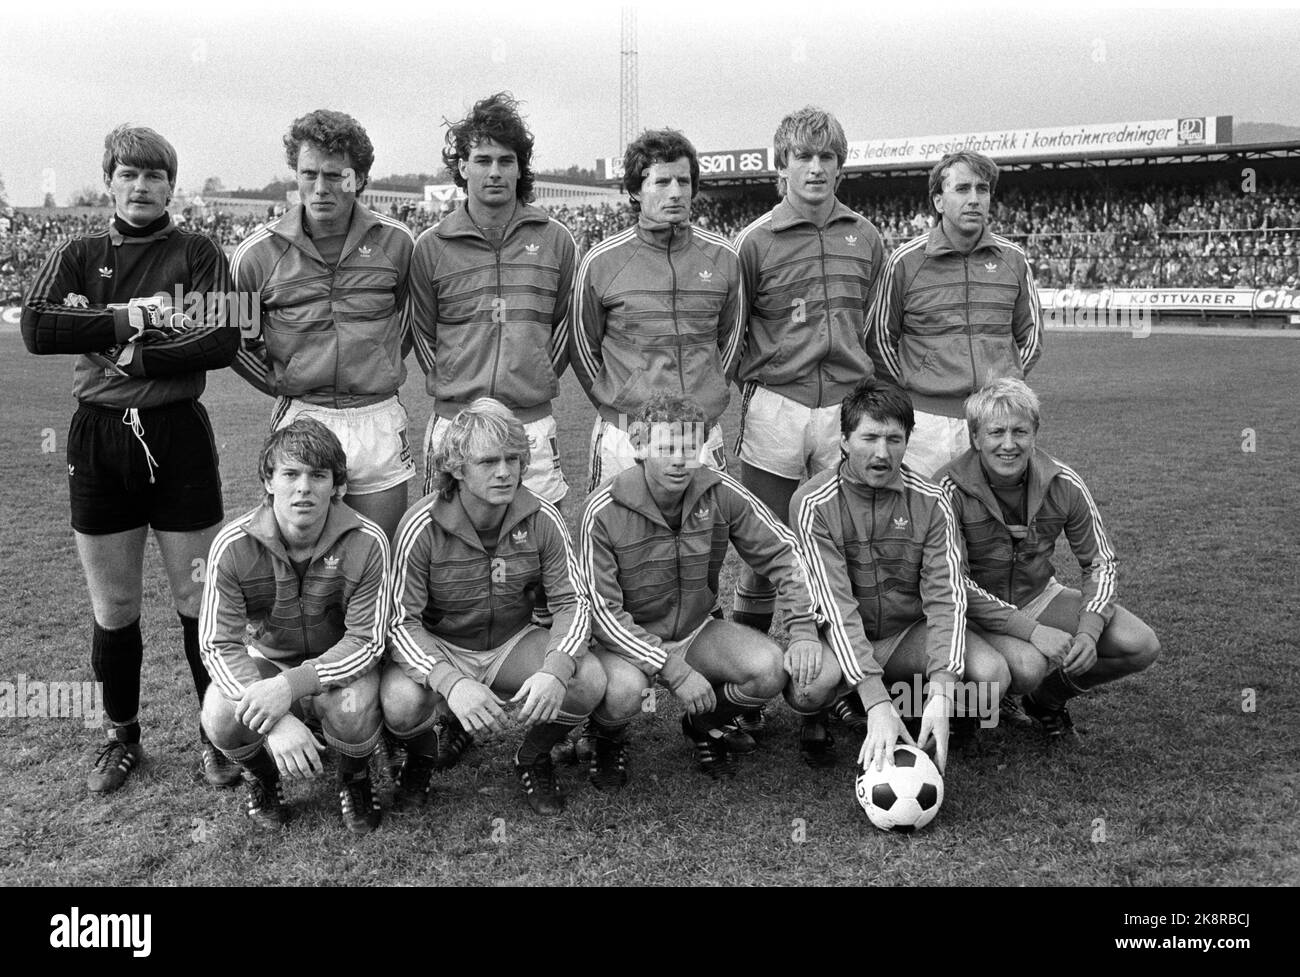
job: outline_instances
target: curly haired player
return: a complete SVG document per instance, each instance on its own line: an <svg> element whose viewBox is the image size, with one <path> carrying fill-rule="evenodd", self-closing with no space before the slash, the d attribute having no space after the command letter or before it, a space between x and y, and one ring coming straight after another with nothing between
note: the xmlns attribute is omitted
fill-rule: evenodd
<svg viewBox="0 0 1300 977"><path fill-rule="evenodd" d="M405 380L408 274L414 239L405 224L370 210L356 199L367 183L375 152L365 129L349 114L321 109L296 119L284 139L287 158L296 175L301 203L247 238L233 254L232 271L237 288L257 296L255 321L240 324L247 334L234 367L256 388L277 398L271 428L280 427L303 415L311 415L335 431L348 454L350 479L347 502L356 510L381 525L390 538L407 506L407 483L416 473L407 435L407 414L396 394Z"/></svg>
<svg viewBox="0 0 1300 977"><path fill-rule="evenodd" d="M417 354L436 404L425 436L425 494L431 491L435 473L431 461L452 417L479 396L498 399L525 424L531 459L523 483L537 495L558 506L569 489L560 465L556 425L551 405L568 362L567 335L577 249L569 229L538 207L531 206L533 137L508 93L499 93L477 101L466 117L449 126L443 158L457 185L468 193L464 204L417 239L410 282Z"/></svg>

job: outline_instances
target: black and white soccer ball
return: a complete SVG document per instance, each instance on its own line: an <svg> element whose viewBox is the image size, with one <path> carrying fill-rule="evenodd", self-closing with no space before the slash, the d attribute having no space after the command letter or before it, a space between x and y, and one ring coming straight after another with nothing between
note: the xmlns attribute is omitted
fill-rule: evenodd
<svg viewBox="0 0 1300 977"><path fill-rule="evenodd" d="M899 743L894 750L894 766L887 765L878 772L872 764L856 779L856 796L871 822L882 830L909 833L925 826L933 820L943 802L944 788L942 776L928 755L915 747Z"/></svg>

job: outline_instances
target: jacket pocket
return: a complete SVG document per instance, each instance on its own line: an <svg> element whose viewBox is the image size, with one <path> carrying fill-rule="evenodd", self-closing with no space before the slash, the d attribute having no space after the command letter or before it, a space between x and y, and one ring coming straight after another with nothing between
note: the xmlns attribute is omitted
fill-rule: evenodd
<svg viewBox="0 0 1300 977"><path fill-rule="evenodd" d="M873 554L883 594L902 593L914 596L919 594L919 581L923 551L923 544L910 538L877 538L873 544Z"/></svg>
<svg viewBox="0 0 1300 977"><path fill-rule="evenodd" d="M518 322L501 327L501 350L495 378L496 387L506 400L517 406L530 407L553 399L558 393L558 384L551 361L549 348L550 330L542 324L533 322Z"/></svg>
<svg viewBox="0 0 1300 977"><path fill-rule="evenodd" d="M904 384L908 389L921 394L939 395L967 391L970 372L970 346L968 337L964 334L927 337L905 336L900 350Z"/></svg>
<svg viewBox="0 0 1300 977"><path fill-rule="evenodd" d="M298 396L321 387L333 387L338 345L338 336L331 320L303 323L287 328L277 314L265 322L263 334L274 371L279 393L291 396Z"/></svg>
<svg viewBox="0 0 1300 977"><path fill-rule="evenodd" d="M1012 336L1008 335L976 335L972 339L975 367L974 385L978 388L1000 378L1024 379L1019 353Z"/></svg>

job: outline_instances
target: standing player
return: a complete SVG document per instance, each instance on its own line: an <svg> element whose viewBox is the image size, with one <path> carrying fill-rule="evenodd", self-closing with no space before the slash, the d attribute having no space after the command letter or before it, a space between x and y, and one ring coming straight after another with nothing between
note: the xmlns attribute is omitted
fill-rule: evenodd
<svg viewBox="0 0 1300 977"><path fill-rule="evenodd" d="M699 187L699 162L695 148L680 132L670 129L646 131L625 150L623 185L630 197L637 224L597 244L582 260L575 288L571 359L576 375L598 412L591 439L590 491L636 463L628 425L651 395L668 392L691 399L703 407L709 430L706 463L720 470L725 469L724 442L718 422L729 401L728 385L735 374L743 341L746 313L738 254L725 238L690 224L691 202Z"/></svg>
<svg viewBox="0 0 1300 977"><path fill-rule="evenodd" d="M373 212L356 200L366 184L375 153L365 130L350 115L318 109L296 120L284 140L288 162L296 173L301 203L245 240L235 252L231 265L237 289L259 296L257 320L241 326L253 336L245 340L234 368L257 388L278 398L272 421L273 430L309 413L336 433L348 454L348 504L383 527L390 537L407 506L407 482L416 472L407 437L407 415L396 394L405 378L403 349L409 264L414 242L409 229L399 221Z"/></svg>
<svg viewBox="0 0 1300 977"><path fill-rule="evenodd" d="M230 275L222 250L204 235L176 229L167 212L176 182L177 156L171 144L153 129L121 125L106 136L103 163L105 182L114 199L115 213L108 230L64 241L47 258L29 291L22 315L22 335L29 351L39 354L77 354L73 390L79 404L69 431L67 454L72 525L95 616L90 661L104 694L108 742L96 758L86 786L97 793L118 789L143 758L138 712L143 648L140 624L144 548L149 527L153 528L182 627L185 653L200 701L209 681L199 653L197 620L202 579L193 569L202 565L223 514L217 453L209 417L200 402L208 371L229 365L238 347L238 333L225 322ZM209 783L228 786L240 775L203 739L203 773ZM192 318L174 308L177 294L196 315Z"/></svg>
<svg viewBox="0 0 1300 977"><path fill-rule="evenodd" d="M201 632L204 660L214 680L204 703L203 722L213 742L243 768L248 792L247 813L257 826L277 828L287 822L280 777L313 778L323 770L319 744L302 718L318 718L325 741L339 752L339 792L343 822L353 833L364 834L379 826L380 810L373 793L368 761L381 736L378 663L384 651L386 617L385 586L389 541L380 528L342 503L347 481L347 458L335 434L313 418L301 418L269 434L259 456L259 474L267 496L260 506L228 525L214 541L202 607Z"/></svg>
<svg viewBox="0 0 1300 977"><path fill-rule="evenodd" d="M792 533L760 501L730 477L701 465L708 416L699 406L680 396L660 394L645 402L632 432L637 461L588 499L580 525L579 560L593 603L595 650L608 678L606 694L588 724L592 740L591 780L599 789L616 790L626 782L625 727L642 711L656 681L670 689L685 705L681 730L693 747L697 767L715 779L735 776L723 728L742 710L758 708L783 689L786 671L795 676L820 655L816 615L804 562ZM791 638L786 654L769 637L711 614L729 541L742 558L775 581Z"/></svg>
<svg viewBox="0 0 1300 977"><path fill-rule="evenodd" d="M568 489L560 464L556 424L551 405L568 362L567 327L577 249L570 231L540 208L530 206L534 176L531 167L534 139L518 112L518 104L504 92L477 102L466 117L448 128L443 158L458 186L467 191L466 204L418 237L412 262L410 283L416 354L426 374L426 387L436 404L425 435L425 495L431 491L435 473L430 463L452 417L475 399L489 396L505 404L525 425L532 458L522 482L537 495L558 506Z"/></svg>
<svg viewBox="0 0 1300 977"><path fill-rule="evenodd" d="M1073 737L1073 725L1065 702L1090 688L1145 670L1159 657L1159 642L1151 627L1115 602L1117 586L1115 554L1094 501L1080 475L1036 447L1041 413L1038 398L1023 381L1005 378L992 383L967 400L965 410L971 433L971 448L942 471L940 480L965 539L970 574L974 582L1040 624L1063 631L1071 638L1060 656L1049 656L1013 638L990 633L989 640L1006 659L1017 691L1025 691L1024 708L1052 739ZM1082 570L1082 591L1064 587L1053 576L1052 557L1057 540L1063 532Z"/></svg>
<svg viewBox="0 0 1300 977"><path fill-rule="evenodd" d="M840 403L858 382L872 375L873 367L865 347L865 328L872 290L884 264L883 242L876 226L838 201L836 195L848 149L844 130L832 114L808 106L783 118L773 138L782 202L744 229L737 239L748 302L748 331L738 376L743 392L741 427L737 445L742 483L775 513L785 516L793 493L804 478L839 464ZM732 619L766 633L771 626L774 592L769 582L744 567L736 588Z"/></svg>
<svg viewBox="0 0 1300 977"><path fill-rule="evenodd" d="M841 421L843 461L838 468L816 476L799 489L791 503L791 522L809 560L815 592L829 619L827 635L833 654L817 664L808 683L796 684L793 674L785 692L788 703L805 718L800 735L801 750L810 764L817 766L833 763L833 742L826 729L824 710L839 692L855 689L866 714L867 733L859 758L878 767L892 756L899 735L907 735L884 685L923 674L928 686L917 744L924 748L932 735L941 772L947 763L949 727L956 683L964 678L1001 693L1009 684L1008 666L991 646L966 629L967 592L957 532L948 503L937 486L911 472L903 460L915 419L907 394L895 384L872 377L858 386L843 403Z"/></svg>
<svg viewBox="0 0 1300 977"><path fill-rule="evenodd" d="M929 192L940 221L937 227L899 247L888 259L871 312L870 351L880 373L906 388L916 409L916 429L905 460L912 471L930 477L970 446L962 409L965 398L995 378L1026 376L1042 354L1043 327L1035 283L1023 249L988 229L990 203L998 178L998 165L981 154L963 151L944 156L929 174Z"/></svg>
<svg viewBox="0 0 1300 977"><path fill-rule="evenodd" d="M482 397L455 414L433 454L434 490L406 514L397 533L392 588L393 613L389 634L393 654L382 679L382 707L389 730L407 749L398 780L397 805L419 806L428 800L432 770L455 764L473 734L500 731L505 720L503 695L523 704L518 714L527 731L513 764L528 803L539 814L556 815L564 808L549 751L591 712L604 693L605 678L597 662L585 654L590 632L589 602L577 583L577 567L562 516L555 507L520 484L529 463L528 439L522 423L497 401ZM543 585L554 620L549 630L530 623L538 591ZM454 715L442 743L434 727L441 706Z"/></svg>

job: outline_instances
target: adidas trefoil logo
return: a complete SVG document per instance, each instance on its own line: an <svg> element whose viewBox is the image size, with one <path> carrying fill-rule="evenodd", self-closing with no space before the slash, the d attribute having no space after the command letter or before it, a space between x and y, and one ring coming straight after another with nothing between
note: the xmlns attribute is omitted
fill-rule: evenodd
<svg viewBox="0 0 1300 977"><path fill-rule="evenodd" d="M324 557L324 565L326 570L337 570L340 561L338 556L331 554Z"/></svg>
<svg viewBox="0 0 1300 977"><path fill-rule="evenodd" d="M539 245L533 243L529 243L524 246L525 251L531 256L539 253Z"/></svg>
<svg viewBox="0 0 1300 977"><path fill-rule="evenodd" d="M107 279L112 277L113 273L113 268L105 266L98 269L101 278Z"/></svg>
<svg viewBox="0 0 1300 977"><path fill-rule="evenodd" d="M702 281L710 281L712 277L712 272L706 269L706 270L699 272L699 276Z"/></svg>
<svg viewBox="0 0 1300 977"><path fill-rule="evenodd" d="M373 249L371 247L363 245L358 248L358 253L363 257L370 257L372 253Z"/></svg>
<svg viewBox="0 0 1300 977"><path fill-rule="evenodd" d="M998 267L996 263L991 261L984 264L984 268L989 272L994 272Z"/></svg>
<svg viewBox="0 0 1300 977"><path fill-rule="evenodd" d="M894 518L892 524L894 529L901 530L906 529L909 524L909 520L905 517L899 516Z"/></svg>
<svg viewBox="0 0 1300 977"><path fill-rule="evenodd" d="M527 530L524 528L520 528L511 532L511 541L517 545L523 544L527 538Z"/></svg>
<svg viewBox="0 0 1300 977"><path fill-rule="evenodd" d="M701 505L694 513L697 518L701 520L709 519L710 514L710 508L706 505Z"/></svg>
<svg viewBox="0 0 1300 977"><path fill-rule="evenodd" d="M846 235L845 239L846 243L852 246L856 246L859 238L855 235L849 234L851 235Z"/></svg>

